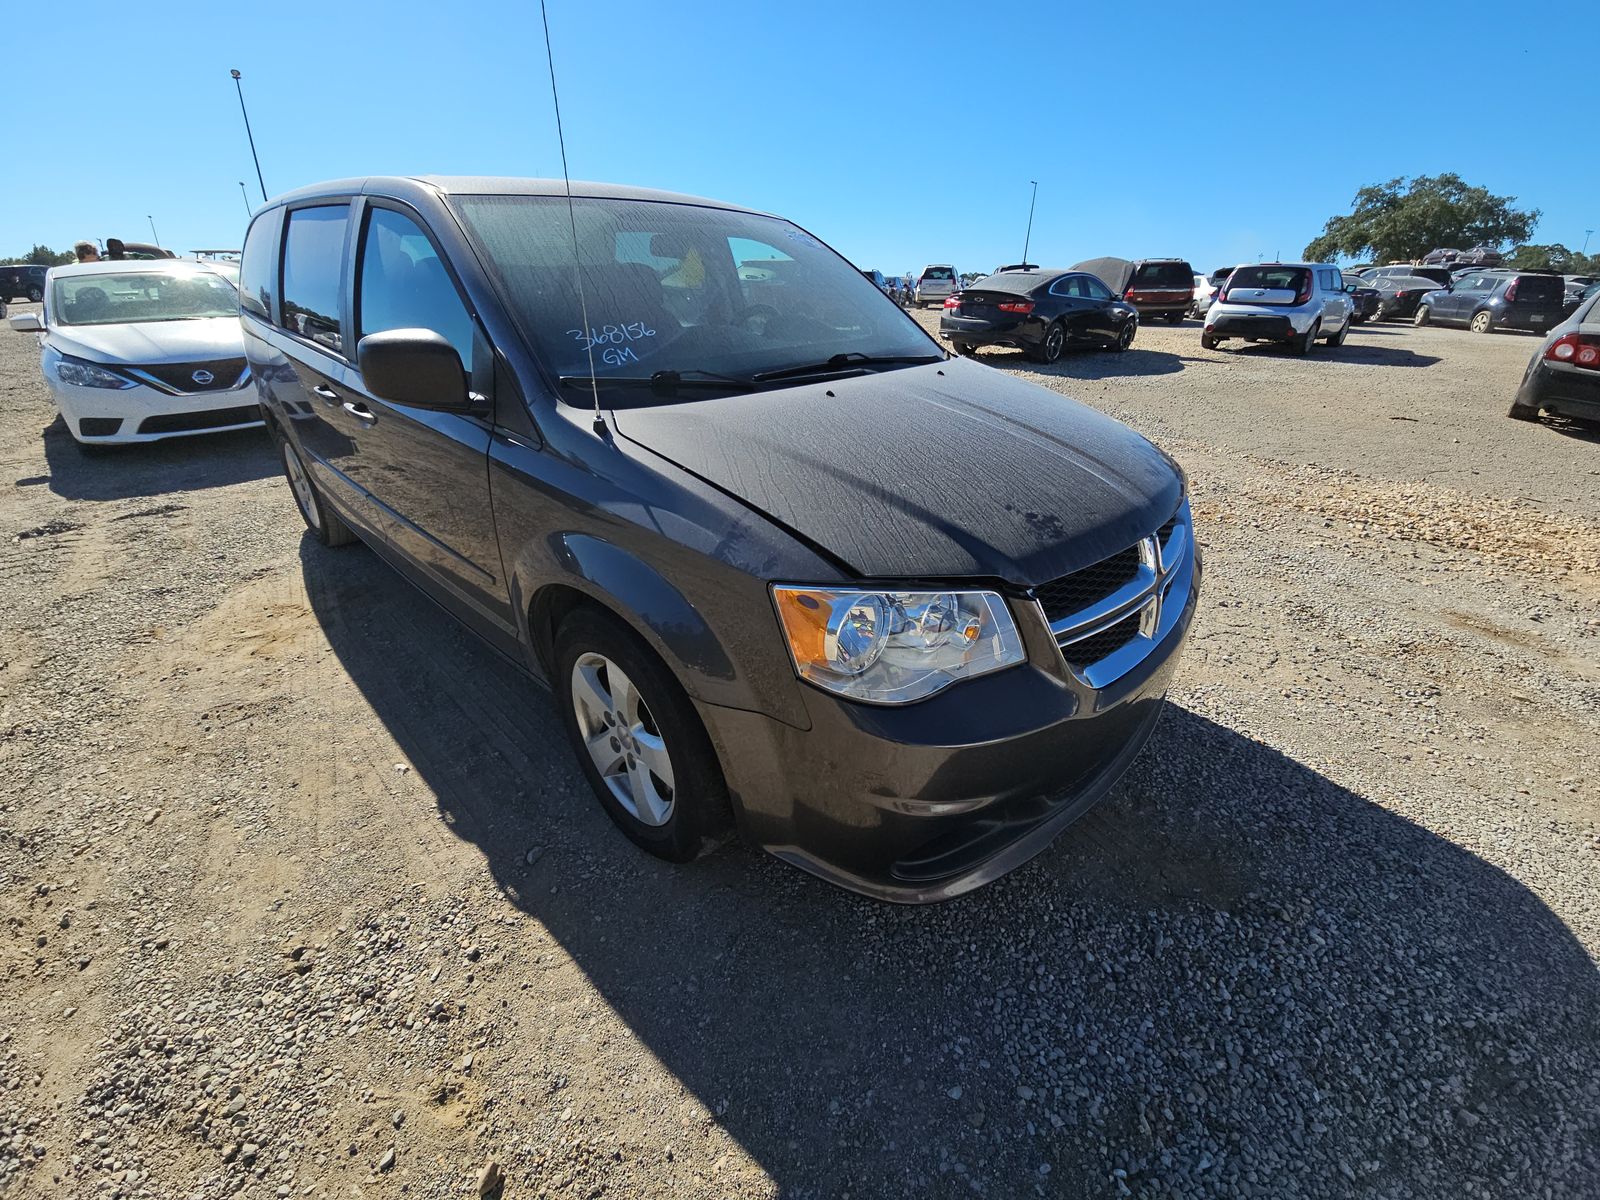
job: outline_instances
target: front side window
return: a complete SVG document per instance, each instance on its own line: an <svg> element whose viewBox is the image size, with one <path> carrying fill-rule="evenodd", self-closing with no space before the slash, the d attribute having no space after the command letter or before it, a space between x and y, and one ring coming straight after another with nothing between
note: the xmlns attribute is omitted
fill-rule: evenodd
<svg viewBox="0 0 1600 1200"><path fill-rule="evenodd" d="M1085 293L1089 298L1098 301L1108 301L1112 299L1110 291L1096 276L1083 276L1082 280Z"/></svg>
<svg viewBox="0 0 1600 1200"><path fill-rule="evenodd" d="M396 211L374 207L369 213L362 239L357 307L357 337L394 329L425 328L443 336L456 350L464 366L470 369L474 337L472 320L431 241L413 221Z"/></svg>
<svg viewBox="0 0 1600 1200"><path fill-rule="evenodd" d="M625 387L667 371L704 380L709 373L744 381L757 374L825 363L834 356L934 359L943 355L925 332L852 265L789 221L711 207L650 201L585 198L574 200L571 218L565 197L483 195L456 197L453 202L519 324L552 374L587 380L591 359L601 389L611 383L633 403L660 402L649 390ZM577 223L576 258L571 224Z"/></svg>
<svg viewBox="0 0 1600 1200"><path fill-rule="evenodd" d="M137 271L72 275L55 279L52 291L52 321L64 326L100 325L187 320L237 316L238 306L237 294L230 281L206 269L174 271Z"/></svg>
<svg viewBox="0 0 1600 1200"><path fill-rule="evenodd" d="M283 323L290 331L341 354L342 350L341 323L341 273L348 207L347 203L296 209L288 214L284 241L282 297Z"/></svg>

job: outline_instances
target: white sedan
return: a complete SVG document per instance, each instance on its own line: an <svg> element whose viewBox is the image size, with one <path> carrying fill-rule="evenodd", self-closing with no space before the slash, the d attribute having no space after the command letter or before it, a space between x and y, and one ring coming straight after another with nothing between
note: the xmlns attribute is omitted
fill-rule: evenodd
<svg viewBox="0 0 1600 1200"><path fill-rule="evenodd" d="M14 314L9 321L15 330L39 334L42 373L67 426L80 446L122 444L254 426L262 422L242 344L236 291L230 280L198 263L167 261L114 261L56 267L47 272L42 313Z"/></svg>

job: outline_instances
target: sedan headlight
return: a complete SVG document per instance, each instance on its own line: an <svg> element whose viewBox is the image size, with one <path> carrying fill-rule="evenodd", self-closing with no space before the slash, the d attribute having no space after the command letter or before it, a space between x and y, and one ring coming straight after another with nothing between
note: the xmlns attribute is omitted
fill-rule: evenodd
<svg viewBox="0 0 1600 1200"><path fill-rule="evenodd" d="M58 379L65 384L84 387L121 390L136 386L136 382L99 365L67 355L61 355L55 365L55 372Z"/></svg>
<svg viewBox="0 0 1600 1200"><path fill-rule="evenodd" d="M801 678L824 689L855 700L884 704L904 704L923 699L958 681L1020 664L1025 658L1017 628L1001 597L993 592L898 592L834 589L777 585L772 590L795 668Z"/></svg>

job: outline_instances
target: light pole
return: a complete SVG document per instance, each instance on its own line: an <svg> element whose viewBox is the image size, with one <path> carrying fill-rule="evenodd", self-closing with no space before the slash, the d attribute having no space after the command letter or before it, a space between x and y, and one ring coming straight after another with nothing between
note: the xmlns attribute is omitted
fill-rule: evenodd
<svg viewBox="0 0 1600 1200"><path fill-rule="evenodd" d="M1031 242L1031 226L1035 207L1038 183L1037 181L1030 181L1033 188L1030 200L1030 208L1026 234L1024 251L1021 262L1026 266L1029 246Z"/></svg>
<svg viewBox="0 0 1600 1200"><path fill-rule="evenodd" d="M236 69L231 69L230 74L236 85L253 159L257 172L264 203L267 199L267 195L249 121L246 107L242 95L241 72Z"/></svg>
<svg viewBox="0 0 1600 1200"><path fill-rule="evenodd" d="M149 221L152 232L153 244L159 247L161 243L153 221L153 215L147 214L147 220Z"/></svg>
<svg viewBox="0 0 1600 1200"><path fill-rule="evenodd" d="M1585 234L1585 239L1581 253L1585 255L1587 254L1587 246L1590 238L1595 231L1592 229L1586 229Z"/></svg>
<svg viewBox="0 0 1600 1200"><path fill-rule="evenodd" d="M247 212L247 216L253 216L253 212L248 197L244 181L238 181L238 185L241 190L241 195Z"/></svg>

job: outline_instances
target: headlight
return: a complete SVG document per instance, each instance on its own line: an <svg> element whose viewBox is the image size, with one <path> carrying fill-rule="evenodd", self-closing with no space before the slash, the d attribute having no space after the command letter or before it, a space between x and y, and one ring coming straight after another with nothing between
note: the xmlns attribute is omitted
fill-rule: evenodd
<svg viewBox="0 0 1600 1200"><path fill-rule="evenodd" d="M61 355L55 366L55 373L61 382L71 385L107 389L126 389L136 386L135 382L101 366L69 356Z"/></svg>
<svg viewBox="0 0 1600 1200"><path fill-rule="evenodd" d="M1021 663L1025 658L1017 628L1001 597L991 592L901 592L846 590L777 585L772 591L798 676L824 689L852 699L881 704L903 704L926 698L955 682Z"/></svg>

